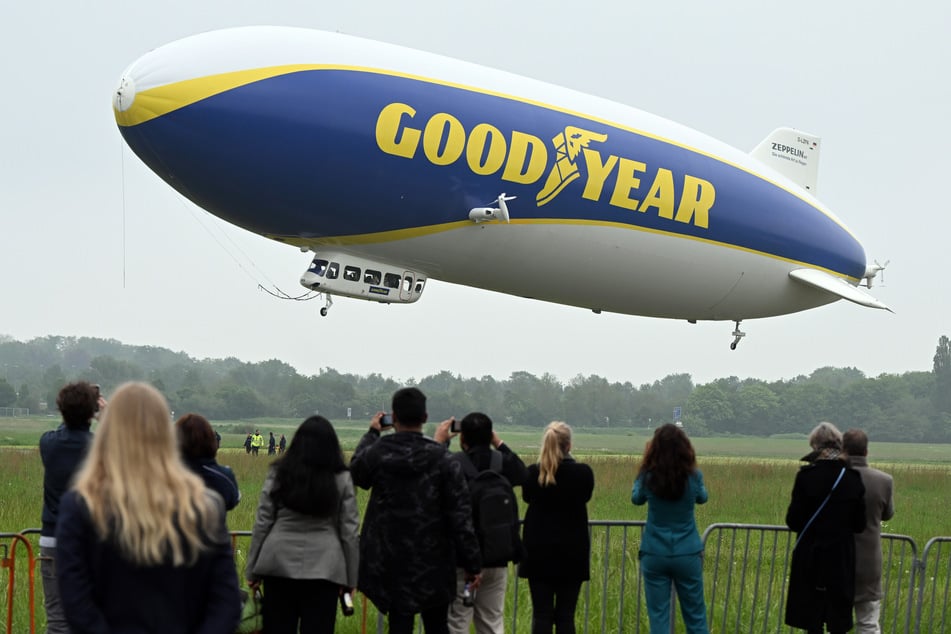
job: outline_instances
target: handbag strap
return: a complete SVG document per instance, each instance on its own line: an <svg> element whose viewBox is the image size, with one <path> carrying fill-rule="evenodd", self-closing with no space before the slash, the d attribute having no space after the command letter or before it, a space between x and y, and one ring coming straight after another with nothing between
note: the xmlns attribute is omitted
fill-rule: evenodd
<svg viewBox="0 0 951 634"><path fill-rule="evenodd" d="M802 530L799 535L794 545L793 550L797 547L806 531L830 499L833 492L843 477L847 468L843 467L826 497Z"/></svg>

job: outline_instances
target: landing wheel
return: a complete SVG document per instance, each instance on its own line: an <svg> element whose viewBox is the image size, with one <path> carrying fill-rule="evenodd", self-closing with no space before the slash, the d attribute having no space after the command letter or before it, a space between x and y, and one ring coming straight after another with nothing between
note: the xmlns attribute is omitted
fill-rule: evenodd
<svg viewBox="0 0 951 634"><path fill-rule="evenodd" d="M735 330L731 333L735 340L730 344L730 350L736 350L737 346L740 341L745 335L746 333L740 330L741 320L735 321Z"/></svg>
<svg viewBox="0 0 951 634"><path fill-rule="evenodd" d="M320 314L321 316L326 317L328 313L328 311L327 307L322 307L320 310Z"/></svg>

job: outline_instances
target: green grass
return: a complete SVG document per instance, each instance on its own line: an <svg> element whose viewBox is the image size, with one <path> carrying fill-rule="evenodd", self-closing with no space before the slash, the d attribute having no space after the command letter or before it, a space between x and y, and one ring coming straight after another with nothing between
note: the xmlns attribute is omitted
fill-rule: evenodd
<svg viewBox="0 0 951 634"><path fill-rule="evenodd" d="M699 461L710 495L709 503L697 508L697 521L701 531L713 523L783 524L798 460L807 450L805 439L694 438ZM871 443L871 463L894 475L896 515L884 529L888 532L912 537L921 549L929 538L950 533L943 494L951 483L951 446ZM646 616L634 593L637 583L637 548L640 532L636 527L628 532L626 546L619 528L593 530L592 582L581 597L579 619L583 618L585 592L589 593L588 629L600 632L602 618L608 631L616 630L618 619L623 617L626 631L638 619L646 632ZM574 439L576 458L592 465L597 485L588 511L592 520L646 520L646 507L635 507L630 502L631 489L647 431L577 430ZM0 419L0 438L5 446L0 450L0 530L8 533L39 526L42 500L42 468L36 446L40 432L55 427L58 421L49 418ZM271 458L247 456L242 446L246 427L291 437L298 421L238 421L215 424L224 435L219 461L235 470L244 499L227 517L231 530L250 530L261 487ZM528 462L534 461L540 439L540 429L513 427L498 430L502 438ZM26 631L26 572L21 550L18 556L14 632ZM340 422L335 425L346 452L351 451L367 427L367 422ZM525 583L518 584L518 630L524 630L530 621L530 602ZM6 614L7 570L0 570L0 622ZM358 632L359 618L338 619L338 632ZM37 631L43 631L42 593L37 570ZM242 573L247 538L239 538L238 570ZM358 502L362 510L368 497L368 492L358 491ZM507 626L513 611L511 590L507 606ZM375 609L369 608L371 631L375 624ZM626 589L622 598L619 590L622 574ZM736 597L722 598L729 603L738 603ZM907 575L908 571L896 570L896 575Z"/></svg>

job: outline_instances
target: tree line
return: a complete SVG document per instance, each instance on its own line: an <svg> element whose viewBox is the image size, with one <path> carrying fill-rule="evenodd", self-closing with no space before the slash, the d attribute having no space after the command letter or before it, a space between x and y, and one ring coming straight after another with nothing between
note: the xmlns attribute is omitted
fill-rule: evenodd
<svg viewBox="0 0 951 634"><path fill-rule="evenodd" d="M490 376L466 377L446 371L410 381L426 393L432 419L481 410L503 423L542 427L552 420L563 420L583 428L650 428L673 420L676 410L690 433L697 435L766 435L807 433L818 421L828 420L843 428L862 426L876 441L951 442L951 341L944 335L939 339L931 370L866 377L859 369L825 367L791 379L768 382L753 378L726 377L696 386L688 373L669 375L650 383L611 382L600 376L578 376L564 383L552 375L516 371L503 380ZM55 412L56 392L68 381L81 379L100 384L106 395L125 380L147 380L164 393L175 413L198 412L214 420L235 420L264 417L301 418L318 412L332 419L365 418L388 406L392 393L403 385L380 374L356 375L325 368L315 375L304 375L279 359L250 364L231 357L223 359L194 359L185 353L152 346L131 346L112 339L48 336L22 342L0 335L0 407L18 407Z"/></svg>

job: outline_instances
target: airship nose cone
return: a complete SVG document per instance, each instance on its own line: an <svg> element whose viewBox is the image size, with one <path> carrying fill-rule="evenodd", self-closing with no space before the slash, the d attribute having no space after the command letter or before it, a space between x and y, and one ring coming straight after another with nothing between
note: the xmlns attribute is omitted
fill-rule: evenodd
<svg viewBox="0 0 951 634"><path fill-rule="evenodd" d="M131 108L134 103L136 95L136 88L135 81L129 73L124 73L120 79L117 87L113 95L113 107L118 117L119 113L125 113Z"/></svg>

